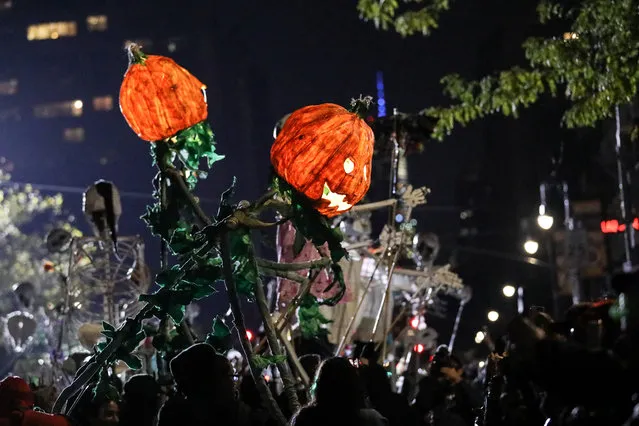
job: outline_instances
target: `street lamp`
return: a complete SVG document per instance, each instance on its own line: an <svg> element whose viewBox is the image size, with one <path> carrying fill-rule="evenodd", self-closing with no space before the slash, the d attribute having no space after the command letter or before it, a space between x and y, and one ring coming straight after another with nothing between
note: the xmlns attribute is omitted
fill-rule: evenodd
<svg viewBox="0 0 639 426"><path fill-rule="evenodd" d="M498 312L493 310L494 311L489 311L487 315L488 320L492 322L496 322L499 318L499 314Z"/></svg>
<svg viewBox="0 0 639 426"><path fill-rule="evenodd" d="M481 331L478 331L475 336L475 342L476 344L480 344L484 341L485 337L485 333Z"/></svg>
<svg viewBox="0 0 639 426"><path fill-rule="evenodd" d="M523 247L525 251L525 252L531 255L532 255L536 254L539 248L539 243L536 241L529 238L525 241Z"/></svg>
<svg viewBox="0 0 639 426"><path fill-rule="evenodd" d="M516 292L516 288L514 286L510 285L506 285L502 288L502 292L505 297L509 298L513 297Z"/></svg>
<svg viewBox="0 0 639 426"><path fill-rule="evenodd" d="M544 230L548 230L552 227L554 222L554 218L550 215L547 214L545 204L541 204L539 207L539 214L537 218L537 222L539 227Z"/></svg>

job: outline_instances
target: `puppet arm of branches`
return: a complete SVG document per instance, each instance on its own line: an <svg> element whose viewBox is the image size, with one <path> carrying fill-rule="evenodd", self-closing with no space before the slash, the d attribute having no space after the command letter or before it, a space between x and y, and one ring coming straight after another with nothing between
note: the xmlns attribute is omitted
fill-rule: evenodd
<svg viewBox="0 0 639 426"><path fill-rule="evenodd" d="M286 354L282 349L278 338L278 334L272 320L269 308L264 291L262 281L258 279L255 284L255 292L257 304L263 321L265 334L273 355L278 356L284 356L284 359L276 363L277 367L282 375L285 393L291 410L294 413L298 411L300 407L299 401L297 397L296 383L286 359Z"/></svg>
<svg viewBox="0 0 639 426"><path fill-rule="evenodd" d="M164 171L172 183L177 187L188 202L197 218L205 225L210 225L214 223L209 216L204 211L195 197L188 188L183 176L177 169L170 167Z"/></svg>
<svg viewBox="0 0 639 426"><path fill-rule="evenodd" d="M303 277L293 272L286 272L291 275L291 278L285 278L300 283L300 288L294 300L288 304L286 311L282 317L278 320L276 328L278 333L282 333L287 326L291 318L304 298L310 291L312 285L319 275L319 271L317 271L309 278ZM256 352L259 352L263 347L266 342L266 339L262 339L256 347Z"/></svg>
<svg viewBox="0 0 639 426"><path fill-rule="evenodd" d="M246 203L246 206L235 209L231 215L223 220L229 228L234 228L242 226L252 229L263 229L278 225L280 222L269 223L261 221L255 216L247 212L247 209L252 209L265 204L273 195L273 191L270 191L263 196L253 205ZM179 190L199 220L205 225L212 225L213 221L204 211L201 207L198 201L188 188L188 187L181 172L173 167L167 167L162 171L168 176L171 181Z"/></svg>
<svg viewBox="0 0 639 426"><path fill-rule="evenodd" d="M442 13L448 10L450 6L450 0L428 0L424 1L406 0L359 0L357 6L361 18L365 21L373 21L376 27L383 30L387 30L392 29L403 36L408 36L416 34L429 35L433 30L438 28L438 21ZM408 3L423 3L420 7L408 8Z"/></svg>
<svg viewBox="0 0 639 426"><path fill-rule="evenodd" d="M238 334L245 356L249 363L252 375L259 393L262 399L266 404L270 415L275 419L280 426L286 426L287 422L264 379L261 371L255 364L253 348L247 336L246 329L238 292L233 274L233 267L231 261L231 255L229 247L229 239L228 234L224 234L221 239L220 244L220 250L222 258L224 278L231 309Z"/></svg>
<svg viewBox="0 0 639 426"><path fill-rule="evenodd" d="M280 263L258 258L257 263L259 267L272 271L296 271L328 267L331 263L331 259L328 257L322 257L322 258L315 260L307 262L287 263Z"/></svg>

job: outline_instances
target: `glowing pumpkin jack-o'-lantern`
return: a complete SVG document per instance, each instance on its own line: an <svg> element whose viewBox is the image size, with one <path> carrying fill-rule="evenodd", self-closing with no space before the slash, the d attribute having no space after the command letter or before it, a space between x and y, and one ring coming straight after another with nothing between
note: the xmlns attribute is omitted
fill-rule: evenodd
<svg viewBox="0 0 639 426"><path fill-rule="evenodd" d="M292 113L286 120L271 149L271 162L277 174L296 190L308 198L318 212L330 218L346 212L364 197L370 186L374 136L373 131L359 116L338 105L332 104L322 104L302 108Z"/></svg>
<svg viewBox="0 0 639 426"><path fill-rule="evenodd" d="M206 86L185 69L167 57L143 54L138 45L130 44L128 50L130 63L120 89L120 105L121 111L129 125L141 139L148 141L158 141L168 138L185 129L205 120L207 116Z"/></svg>

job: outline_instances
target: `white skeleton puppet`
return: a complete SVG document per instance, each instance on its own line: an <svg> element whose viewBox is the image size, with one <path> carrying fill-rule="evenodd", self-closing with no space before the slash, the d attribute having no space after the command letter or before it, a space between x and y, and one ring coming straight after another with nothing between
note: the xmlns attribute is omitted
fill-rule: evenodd
<svg viewBox="0 0 639 426"><path fill-rule="evenodd" d="M119 192L116 186L111 182L103 180L99 180L89 187L85 192L83 196L83 211L87 219L91 225L95 235L105 241L110 239L113 244L113 248L117 253L118 229L118 222L122 212L122 206Z"/></svg>
<svg viewBox="0 0 639 426"><path fill-rule="evenodd" d="M367 221L370 211L393 206L398 200L392 199L354 206L347 215L340 217L343 221L340 226L345 234L346 245L352 260L348 268L344 266L344 272L349 271L352 275L350 279L350 288L353 294L351 301L333 311L332 336L341 347L344 342L355 340L369 341L384 298L388 275L388 266L384 261L377 266L378 259L367 251L372 244L370 225ZM399 232L394 232L386 228L379 237L382 246L377 252L384 253L390 247L398 247L401 243L405 248L410 245L412 234L407 238ZM402 206L410 208L425 203L428 190L424 188L413 189L411 185L407 185L401 197ZM415 290L413 278L394 273L391 279L391 290L411 293ZM383 334L390 326L392 318L392 300L390 300L391 310L386 308L372 340L379 341L383 340Z"/></svg>

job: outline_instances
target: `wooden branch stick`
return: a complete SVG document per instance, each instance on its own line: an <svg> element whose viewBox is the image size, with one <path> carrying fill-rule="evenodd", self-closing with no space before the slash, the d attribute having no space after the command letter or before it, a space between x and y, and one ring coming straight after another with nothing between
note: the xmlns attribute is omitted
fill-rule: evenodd
<svg viewBox="0 0 639 426"><path fill-rule="evenodd" d="M261 275L282 278L302 284L307 283L308 279L299 274L294 271L276 270L271 269L263 266L259 266L258 262L258 268Z"/></svg>
<svg viewBox="0 0 639 426"><path fill-rule="evenodd" d="M229 300L234 319L234 323L238 334L245 357L249 363L252 375L259 393L273 419L281 426L286 426L287 422L262 375L262 371L255 365L253 349L247 335L242 310L233 272L233 268L229 246L229 235L225 233L222 237L220 243L220 250L223 262L223 272Z"/></svg>
<svg viewBox="0 0 639 426"><path fill-rule="evenodd" d="M366 212L380 209L385 207L389 207L395 205L398 201L395 199L389 199L381 201L363 204L353 206L348 212L359 213Z"/></svg>
<svg viewBox="0 0 639 426"><path fill-rule="evenodd" d="M296 312L297 308L303 299L309 292L313 283L319 274L319 271L315 275L310 278L304 278L296 274L299 277L304 279L304 282L301 282L301 286L297 296L287 307L287 309L285 313L279 320L276 328L279 334L281 333L287 325L292 315ZM266 341L265 339L262 339L256 347L256 352L261 351Z"/></svg>
<svg viewBox="0 0 639 426"><path fill-rule="evenodd" d="M193 211L197 217L203 224L207 225L211 225L213 222L209 216L204 212L199 203L188 188L183 176L176 168L168 167L165 172L169 177L174 184L179 188L182 194L188 201Z"/></svg>
<svg viewBox="0 0 639 426"><path fill-rule="evenodd" d="M289 357L294 366L303 382L306 387L308 388L310 384L310 379L307 373L301 364L294 347L291 343L286 336L286 328L279 333L279 337L285 347Z"/></svg>
<svg viewBox="0 0 639 426"><path fill-rule="evenodd" d="M263 322L265 334L273 355L280 356L285 354L280 345L275 327L273 323L263 287L262 281L258 279L255 284L255 290L256 300ZM286 358L283 361L276 363L277 367L281 374L284 386L284 391L288 400L289 406L293 413L298 412L300 405L297 395L296 386L296 381L293 377Z"/></svg>
<svg viewBox="0 0 639 426"><path fill-rule="evenodd" d="M322 257L322 258L315 260L307 262L287 263L280 263L264 259L256 258L258 266L263 267L270 270L279 271L295 271L304 270L327 267L331 264L331 259L328 257Z"/></svg>

